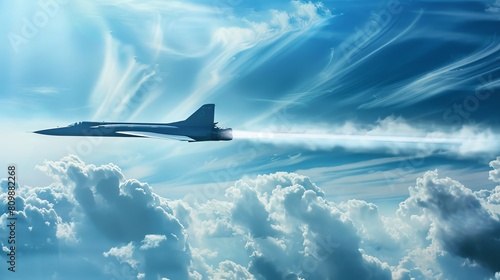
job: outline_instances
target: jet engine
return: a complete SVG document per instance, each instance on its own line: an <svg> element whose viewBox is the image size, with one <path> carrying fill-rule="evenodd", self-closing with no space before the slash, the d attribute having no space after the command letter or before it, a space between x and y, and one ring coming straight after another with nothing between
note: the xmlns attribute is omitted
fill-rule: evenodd
<svg viewBox="0 0 500 280"><path fill-rule="evenodd" d="M231 128L223 128L215 127L212 129L211 136L212 140L225 140L223 141L231 140L233 139L232 130Z"/></svg>

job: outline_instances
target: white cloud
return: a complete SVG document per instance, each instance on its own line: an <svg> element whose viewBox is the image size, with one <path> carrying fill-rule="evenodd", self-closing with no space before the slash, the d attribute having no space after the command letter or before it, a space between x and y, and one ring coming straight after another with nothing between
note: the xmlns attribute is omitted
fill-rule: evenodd
<svg viewBox="0 0 500 280"><path fill-rule="evenodd" d="M383 107L393 105L393 106L410 105L415 103L452 90L457 90L466 87L466 83L475 80L485 80L489 71L483 70L478 72L477 69L490 67L491 63L488 58L493 57L500 49L500 45L494 42L477 51L471 54L439 68L430 71L412 79L399 82L390 88L386 88L379 90L370 89L372 93L383 96L360 106L362 108ZM478 102L487 98L483 98L477 99L474 95L479 96L484 95L478 91L483 87L491 91L499 85L492 83L488 84L484 84L476 89L475 93L470 95Z"/></svg>
<svg viewBox="0 0 500 280"><path fill-rule="evenodd" d="M214 273L214 279L235 279L233 280L240 279L255 279L253 275L249 273L247 269L244 267L229 260L227 261L220 262L218 267Z"/></svg>
<svg viewBox="0 0 500 280"><path fill-rule="evenodd" d="M106 257L112 256L117 258L120 262L124 262L127 263L135 269L137 265L137 261L132 258L135 248L132 242L131 242L126 245L118 248L116 247L111 248L108 252L104 252L103 255Z"/></svg>
<svg viewBox="0 0 500 280"><path fill-rule="evenodd" d="M147 3L132 0L124 1L109 0L94 4L79 4L92 13L93 17L87 17L88 23L97 26L102 30L100 48L102 55L102 62L88 103L96 108L92 118L99 120L107 119L124 120L131 117L137 118L151 110L164 109L152 101L175 102L177 106L168 106L168 111L162 117L166 121L172 121L189 114L201 104L220 92L221 88L235 82L235 73L243 76L270 61L283 51L298 47L308 38L314 35L316 28L333 17L331 11L320 3L293 1L285 3L273 3L257 13L242 9L245 13L220 16L227 10L214 3L190 3L178 1L151 1ZM175 81L164 79L165 73L160 73L159 68L173 75ZM186 95L182 100L178 100L170 94L174 92ZM188 70L190 75L178 75ZM189 67L194 62L197 67ZM130 16L133 10L134 18ZM119 21L113 20L118 17Z"/></svg>
<svg viewBox="0 0 500 280"><path fill-rule="evenodd" d="M78 242L78 240L76 236L75 227L75 223L73 222L69 222L71 223L58 223L57 226L56 236L57 238L66 240L68 242Z"/></svg>
<svg viewBox="0 0 500 280"><path fill-rule="evenodd" d="M50 96L58 94L58 93L62 90L55 87L51 87L45 86L47 87L42 86L38 87L27 87L22 89L28 94L29 94L49 95Z"/></svg>
<svg viewBox="0 0 500 280"><path fill-rule="evenodd" d="M494 169L489 172L489 179L490 179L495 182L500 183L500 157L497 157L496 160L490 162L490 167L491 167Z"/></svg>
<svg viewBox="0 0 500 280"><path fill-rule="evenodd" d="M226 213L225 223L235 227L234 236L246 240L245 249L250 258L248 271L258 279L279 279L285 277L303 277L315 279L333 276L355 277L368 279L370 274L378 275L377 279L390 279L390 271L387 266L363 256L359 251L359 238L350 220L334 205L324 199L324 193L306 177L295 174L281 172L275 174L258 176L255 180L241 180L225 192L231 206L230 213ZM221 215L216 212L219 208L208 205L228 202L212 202L200 206L205 213L208 207L214 211L213 215Z"/></svg>
<svg viewBox="0 0 500 280"><path fill-rule="evenodd" d="M300 39L307 37L314 27L326 21L332 17L331 12L321 4L305 3L298 1L293 1L287 6L288 10L282 10L270 9L261 13L257 18L250 14L241 17L231 16L229 20L220 18L215 25L214 20L204 21L196 21L201 25L197 27L207 31L203 34L211 34L210 40L201 42L200 46L212 55L204 60L203 67L196 75L195 84L188 97L171 112L166 119L173 119L177 115L186 115L202 102L199 101L205 99L219 92L221 87L235 81L234 73L238 72L240 76L249 73L274 57L282 51L288 48L295 47L301 43ZM196 44L197 40L190 40L190 45ZM181 39L185 36L181 29ZM173 47L168 47L169 53ZM173 53L182 53L182 51L176 51Z"/></svg>
<svg viewBox="0 0 500 280"><path fill-rule="evenodd" d="M159 247L161 242L168 239L167 238L165 235L154 235L150 234L152 235L146 235L143 241L142 240L143 245L139 248L142 250L147 250L153 248Z"/></svg>
<svg viewBox="0 0 500 280"><path fill-rule="evenodd" d="M56 182L49 187L21 188L17 207L22 210L19 217L24 221L18 229L19 236L31 236L24 247L35 255L43 254L44 251L63 252L67 249L81 248L77 258L70 258L76 263L81 263L74 268L81 269L81 273L90 273L86 262L90 259L106 266L100 271L94 271L101 278L109 278L104 275L121 275L117 278L125 278L131 275L144 274L145 279L154 279L158 276L166 276L177 279L187 278L190 255L184 228L173 214L167 200L154 194L150 186L133 179L126 180L118 167L113 164L97 166L91 164L87 165L75 156L67 156L58 161L47 161L39 169L52 177ZM54 271L53 263L56 259L47 258L46 265L52 272L46 270L47 276ZM67 271L61 268L60 273L67 276ZM5 213L0 220L7 218ZM170 258L173 254L177 258ZM116 258L105 258L112 256Z"/></svg>
<svg viewBox="0 0 500 280"><path fill-rule="evenodd" d="M97 279L119 278L159 279L167 277L173 279L323 279L327 278L394 279L428 278L437 279L494 279L500 270L497 262L500 245L497 238L500 231L499 210L499 186L492 190L480 190L475 192L452 179L439 177L437 171L430 171L421 176L410 190L409 197L401 203L395 217L382 217L375 204L359 200L351 200L337 204L325 199L325 193L307 177L296 174L281 172L238 181L226 191L226 197L202 202L170 201L155 194L148 185L133 179L126 179L115 164L98 166L85 163L72 155L57 161L47 161L40 169L53 177L55 183L48 187L30 187L20 186L18 204L20 224L18 230L19 236L31 236L20 250L28 250L33 259L26 259L26 263L37 262L45 256L44 268L35 275L49 277L55 272L62 277L77 273ZM0 235L6 236L6 213L0 217ZM59 258L45 257L50 252L58 252L65 261L62 267ZM495 168L498 162L497 158L489 164ZM30 271L24 271L22 276L31 277ZM6 189L6 181L2 179L1 188ZM1 239L3 251L7 245ZM6 200L4 191L0 199Z"/></svg>
<svg viewBox="0 0 500 280"><path fill-rule="evenodd" d="M492 213L483 205L488 202L479 198L469 189L449 178L439 179L436 171L429 171L417 180L416 186L411 189L411 196L408 200L414 200L417 206L424 210L425 215L431 220L431 227L429 231L429 237L435 241L447 252L453 255L468 259L473 262L493 271L500 271L500 265L497 261L500 257L500 241L498 237L500 233L500 224L498 213Z"/></svg>
<svg viewBox="0 0 500 280"><path fill-rule="evenodd" d="M131 46L125 45L109 34L105 34L104 54L104 58L100 73L92 90L90 101L93 106L97 108L92 118L97 120L102 119L113 119L124 120L137 112L138 108L144 108L140 106L149 101L156 96L151 93L162 82L157 64L150 66L135 61L134 56L134 52Z"/></svg>
<svg viewBox="0 0 500 280"><path fill-rule="evenodd" d="M398 260L403 256L397 253L397 239L391 228L391 221L379 215L378 208L375 204L359 200L348 200L350 201L340 203L339 207L353 222L357 229L357 234L363 237L361 247L365 252L376 255L390 261Z"/></svg>

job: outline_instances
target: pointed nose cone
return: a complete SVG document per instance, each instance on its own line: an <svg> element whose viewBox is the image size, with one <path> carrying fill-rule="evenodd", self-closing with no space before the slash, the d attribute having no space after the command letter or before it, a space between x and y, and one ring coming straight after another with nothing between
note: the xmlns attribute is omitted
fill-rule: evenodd
<svg viewBox="0 0 500 280"><path fill-rule="evenodd" d="M62 135L61 130L58 128L54 128L56 129L47 129L35 131L33 133L41 134L46 135Z"/></svg>

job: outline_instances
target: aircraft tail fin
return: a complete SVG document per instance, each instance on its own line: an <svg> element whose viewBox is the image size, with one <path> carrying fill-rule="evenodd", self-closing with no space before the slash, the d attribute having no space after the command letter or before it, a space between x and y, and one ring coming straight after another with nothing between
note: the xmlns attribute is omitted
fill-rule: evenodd
<svg viewBox="0 0 500 280"><path fill-rule="evenodd" d="M213 126L214 124L214 118L215 104L206 104L202 106L190 116L185 120L182 122L187 125L198 126Z"/></svg>

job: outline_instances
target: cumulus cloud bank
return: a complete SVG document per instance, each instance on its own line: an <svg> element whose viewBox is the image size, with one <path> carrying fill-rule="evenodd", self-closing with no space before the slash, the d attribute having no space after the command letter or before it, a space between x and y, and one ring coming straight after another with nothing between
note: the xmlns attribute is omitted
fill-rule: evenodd
<svg viewBox="0 0 500 280"><path fill-rule="evenodd" d="M173 214L167 200L153 193L149 185L133 180L126 180L118 167L113 164L101 166L87 165L74 156L67 156L56 162L49 161L39 168L54 179L54 184L47 187L21 188L18 199L19 218L18 241L19 259L32 257L34 262L43 262L45 266L38 269L19 268L19 275L28 276L32 273L38 277L42 275L49 277L56 271L61 278L66 278L76 271L82 272L82 278L93 276L121 279L126 276L137 276L139 272L145 274L145 279L156 279L160 276L175 279L187 278L190 255L183 226ZM66 271L57 263L66 256L73 259L71 271ZM7 214L1 215L2 225L6 224ZM63 255L50 254L45 259L47 253L58 253ZM96 268L101 264L105 264L104 268ZM1 181L4 189L6 181ZM6 229L2 228L4 234Z"/></svg>
<svg viewBox="0 0 500 280"><path fill-rule="evenodd" d="M67 156L58 161L48 161L38 168L54 178L54 183L45 187L20 186L17 206L19 210L18 245L19 258L26 266L20 267L17 276L61 279L72 277L103 279L404 279L416 278L449 279L489 279L499 275L500 241L500 186L490 190L473 191L453 179L439 177L438 171L429 171L422 175L410 189L408 198L402 202L393 217L386 217L379 214L377 205L359 200L351 200L340 203L329 202L322 190L307 177L298 174L281 172L238 181L226 190L224 198L205 201L171 200L158 196L148 184L125 178L119 167L111 163L100 166L86 164L75 156ZM490 179L499 183L500 157L490 163ZM6 212L0 218L0 236L7 236ZM0 198L5 201L6 180L2 180ZM3 250L7 250L5 240L1 240ZM5 253L1 257L5 261Z"/></svg>

